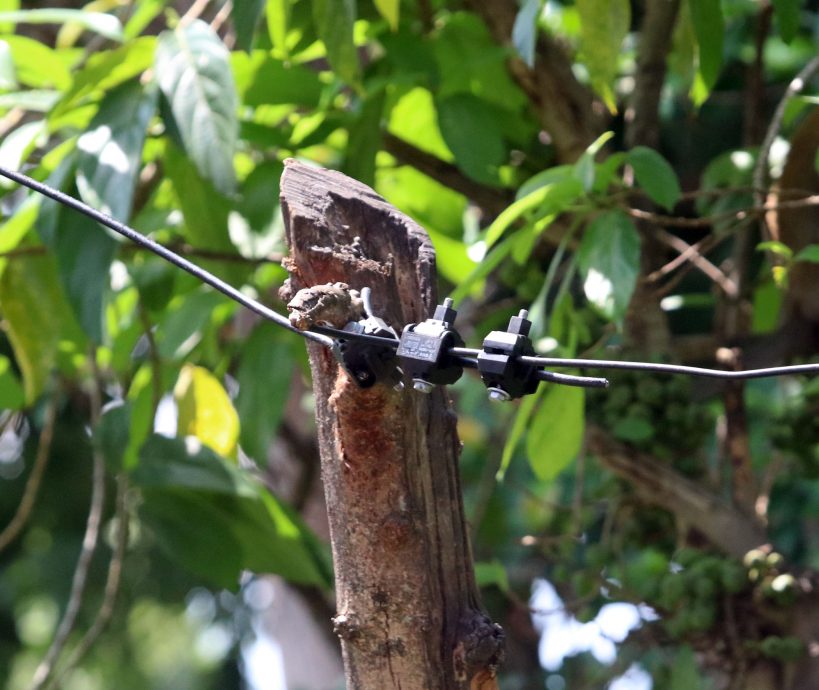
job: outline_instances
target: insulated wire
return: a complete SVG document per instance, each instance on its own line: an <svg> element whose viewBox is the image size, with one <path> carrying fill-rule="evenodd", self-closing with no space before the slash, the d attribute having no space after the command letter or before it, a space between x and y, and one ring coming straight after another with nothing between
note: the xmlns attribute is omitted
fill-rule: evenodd
<svg viewBox="0 0 819 690"><path fill-rule="evenodd" d="M334 339L356 340L384 347L397 348L399 340L364 334L353 333L329 326L315 325L308 330L301 330L292 325L286 317L257 301L195 264L123 223L56 189L16 171L0 166L0 175L43 195L90 218L159 256L257 314L292 332L330 348L334 346ZM541 367L562 367L619 370L635 370L732 380L751 379L786 375L819 373L819 364L792 365L739 371L729 371L690 366L644 362L609 360L555 358L538 356L519 356L520 362ZM567 385L605 387L608 383L603 378L580 377L552 372L540 371L537 378ZM476 357L482 350L450 347L449 354L470 368L477 368ZM366 314L372 315L371 294L368 287L362 290Z"/></svg>
<svg viewBox="0 0 819 690"><path fill-rule="evenodd" d="M252 311L284 328L331 348L334 342L327 335L306 331L302 331L293 326L286 317L244 294L234 287L176 253L126 225L76 199L71 196L18 172L0 166L0 174L88 217L145 248L181 269Z"/></svg>

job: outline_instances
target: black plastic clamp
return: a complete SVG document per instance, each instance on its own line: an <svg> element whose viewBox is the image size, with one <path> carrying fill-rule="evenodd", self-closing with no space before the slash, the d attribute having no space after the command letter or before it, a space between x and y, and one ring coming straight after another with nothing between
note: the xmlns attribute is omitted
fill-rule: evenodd
<svg viewBox="0 0 819 690"><path fill-rule="evenodd" d="M337 337L333 347L334 354L343 368L360 388L369 388L379 383L398 388L403 388L395 347L398 337L394 329L386 324L381 318L370 315L361 321L348 323L342 330L357 335L364 335L384 339L386 343L382 346L372 340Z"/></svg>
<svg viewBox="0 0 819 690"><path fill-rule="evenodd" d="M519 356L533 356L535 352L529 337L531 323L527 318L528 314L527 310L521 310L518 315L511 317L507 331L491 331L483 341L482 349L477 358L478 370L483 381L487 387L490 399L498 401L506 401L536 392L539 381L539 367L521 362Z"/></svg>
<svg viewBox="0 0 819 690"><path fill-rule="evenodd" d="M463 365L459 359L449 353L450 348L463 346L464 342L453 326L457 313L450 298L446 298L443 303L437 306L433 317L417 324L408 324L403 330L397 351L404 373L412 379L414 390L429 394L434 385L443 385L452 384L460 378L463 372Z"/></svg>

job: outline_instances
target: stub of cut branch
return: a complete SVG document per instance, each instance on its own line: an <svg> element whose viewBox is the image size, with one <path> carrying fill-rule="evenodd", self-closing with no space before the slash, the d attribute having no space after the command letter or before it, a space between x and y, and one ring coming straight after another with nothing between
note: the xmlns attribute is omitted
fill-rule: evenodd
<svg viewBox="0 0 819 690"><path fill-rule="evenodd" d="M333 621L341 643L348 689L460 690L496 688L495 670L501 658L503 633L482 611L474 576L458 473L459 444L455 418L442 387L425 396L380 385L362 390L341 370L329 349L309 344L309 350L316 404L317 426L336 577L337 615ZM371 287L373 311L394 327L424 320L436 305L434 252L426 232L366 186L340 174L288 161L281 181L281 199L290 256L286 263L294 296L300 289L342 282L356 290Z"/></svg>

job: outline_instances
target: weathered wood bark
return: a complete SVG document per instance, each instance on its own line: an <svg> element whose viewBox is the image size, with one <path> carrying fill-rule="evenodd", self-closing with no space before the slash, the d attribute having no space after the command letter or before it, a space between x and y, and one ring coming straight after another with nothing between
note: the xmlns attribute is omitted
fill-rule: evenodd
<svg viewBox="0 0 819 690"><path fill-rule="evenodd" d="M381 385L359 390L323 346L309 344L322 467L336 574L337 612L335 623L342 647L348 687L358 690L443 690L469 688L488 690L496 686L494 671L502 652L502 632L482 611L474 578L458 473L459 444L455 418L442 387L425 396L408 389L401 393ZM436 302L434 250L424 230L365 186L341 174L288 161L281 181L281 200L291 257L288 262L293 289L343 280L354 288L372 287L375 311L394 327L426 318Z"/></svg>

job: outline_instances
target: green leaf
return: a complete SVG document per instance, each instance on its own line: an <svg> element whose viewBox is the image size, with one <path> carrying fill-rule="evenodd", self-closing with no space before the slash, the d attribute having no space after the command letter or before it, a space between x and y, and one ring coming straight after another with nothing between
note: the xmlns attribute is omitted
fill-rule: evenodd
<svg viewBox="0 0 819 690"><path fill-rule="evenodd" d="M632 166L636 180L639 185L654 202L670 211L678 201L681 195L680 185L674 170L664 157L653 149L642 146L637 146L628 153L628 163Z"/></svg>
<svg viewBox="0 0 819 690"><path fill-rule="evenodd" d="M22 408L25 402L25 393L17 377L12 370L11 363L7 357L0 355L0 410L14 410Z"/></svg>
<svg viewBox="0 0 819 690"><path fill-rule="evenodd" d="M616 112L616 103L613 85L617 72L622 43L628 33L631 20L630 0L577 0L576 6L580 19L581 52L585 64L588 69L592 86L601 97L612 113Z"/></svg>
<svg viewBox="0 0 819 690"><path fill-rule="evenodd" d="M543 6L543 0L524 0L513 25L512 42L518 54L530 68L534 66L538 27L537 21Z"/></svg>
<svg viewBox="0 0 819 690"><path fill-rule="evenodd" d="M93 343L100 344L104 339L104 303L110 280L110 267L117 250L118 242L109 236L101 226L72 210L61 207L57 213L57 227L51 247L56 257L61 280L67 297L82 329Z"/></svg>
<svg viewBox="0 0 819 690"><path fill-rule="evenodd" d="M669 690L700 690L704 687L703 680L698 671L696 659L693 651L691 647L687 645L679 647L670 670L670 675L671 685Z"/></svg>
<svg viewBox="0 0 819 690"><path fill-rule="evenodd" d="M457 94L436 102L438 122L444 140L455 157L456 165L471 178L490 185L498 185L498 167L508 158L502 130L492 108L483 100L471 94Z"/></svg>
<svg viewBox="0 0 819 690"><path fill-rule="evenodd" d="M140 0L140 2L136 3L125 26L124 33L125 38L130 40L137 38L159 14L163 11L169 0Z"/></svg>
<svg viewBox="0 0 819 690"><path fill-rule="evenodd" d="M197 20L186 26L163 32L159 37L155 65L159 86L168 101L175 124L185 149L201 175L212 183L222 194L230 194L235 190L236 178L233 161L238 136L237 97L229 59L229 53L215 32L204 22Z"/></svg>
<svg viewBox="0 0 819 690"><path fill-rule="evenodd" d="M49 9L34 9L6 12L0 12L0 22L35 24L58 24L75 23L92 32L114 41L119 41L123 40L122 26L119 20L111 14L74 9L47 8Z"/></svg>
<svg viewBox="0 0 819 690"><path fill-rule="evenodd" d="M268 57L262 53L258 55L255 50L250 58L251 62L252 77L244 94L244 104L252 106L287 104L301 105L311 109L317 107L321 98L322 86L319 76L316 72L294 63L288 63Z"/></svg>
<svg viewBox="0 0 819 690"><path fill-rule="evenodd" d="M0 0L0 11L15 11L20 9L20 0ZM4 22L0 22L0 33L5 34L9 34L14 33L15 27L14 23Z"/></svg>
<svg viewBox="0 0 819 690"><path fill-rule="evenodd" d="M383 88L371 94L362 103L357 117L348 129L349 134L343 171L351 177L373 187L375 180L376 156L382 145L382 129L381 124L386 97L386 92Z"/></svg>
<svg viewBox="0 0 819 690"><path fill-rule="evenodd" d="M0 110L5 110L13 108L36 112L46 112L50 110L59 99L60 95L57 91L41 89L32 89L25 91L20 91L0 94Z"/></svg>
<svg viewBox="0 0 819 690"><path fill-rule="evenodd" d="M621 211L609 211L598 216L585 231L578 256L580 269L584 279L584 289L587 299L609 318L618 321L623 318L635 286L639 271L640 243L638 234L631 220Z"/></svg>
<svg viewBox="0 0 819 690"><path fill-rule="evenodd" d="M223 457L235 458L239 433L239 418L227 393L219 380L204 368L188 364L181 369L174 391L174 398L178 408L177 435L182 437L191 436L195 437Z"/></svg>
<svg viewBox="0 0 819 690"><path fill-rule="evenodd" d="M138 38L114 50L92 54L83 68L74 74L72 83L49 117L54 118L59 117L82 102L91 95L97 93L105 94L121 84L139 75L153 64L157 38L152 35Z"/></svg>
<svg viewBox="0 0 819 690"><path fill-rule="evenodd" d="M129 403L121 400L110 402L105 408L99 422L93 431L94 442L101 452L108 466L109 470L115 473L121 471L124 466L124 457L130 441L131 423L131 407Z"/></svg>
<svg viewBox="0 0 819 690"><path fill-rule="evenodd" d="M319 36L325 46L328 60L333 69L342 80L348 83L356 83L359 76L359 60L353 38L353 30L356 17L356 0L313 0L312 6L314 22Z"/></svg>
<svg viewBox="0 0 819 690"><path fill-rule="evenodd" d="M581 447L584 429L584 389L555 385L548 387L530 425L527 438L527 453L530 464L536 476L542 481L551 480L570 464L577 455Z"/></svg>
<svg viewBox="0 0 819 690"><path fill-rule="evenodd" d="M18 87L13 59L10 47L6 41L0 40L0 88L4 91L15 89Z"/></svg>
<svg viewBox="0 0 819 690"><path fill-rule="evenodd" d="M697 105L702 103L715 85L722 66L723 56L724 33L725 29L721 3L715 0L688 0L694 32L696 38L698 59L697 80L692 94Z"/></svg>
<svg viewBox="0 0 819 690"><path fill-rule="evenodd" d="M34 226L40 206L40 199L35 195L30 195L21 205L17 207L7 221L0 226L0 254L15 249ZM0 276L10 259L0 258Z"/></svg>
<svg viewBox="0 0 819 690"><path fill-rule="evenodd" d="M778 26L780 36L785 43L790 43L797 33L800 25L800 20L801 4L800 0L772 0L773 7Z"/></svg>
<svg viewBox="0 0 819 690"><path fill-rule="evenodd" d="M59 346L62 339L76 334L76 326L70 321L70 310L60 290L55 264L50 257L21 257L9 263L0 278L0 311L3 315L6 332L22 374L26 404L32 404L43 390L46 382L56 362Z"/></svg>
<svg viewBox="0 0 819 690"><path fill-rule="evenodd" d="M277 573L288 579L309 584L328 585L326 570L318 553L317 543L306 527L259 484L231 463L193 440L170 439L154 435L142 447L139 463L133 473L134 483L143 490L144 503L141 510L171 558L220 586L235 587L242 570Z"/></svg>
<svg viewBox="0 0 819 690"><path fill-rule="evenodd" d="M42 139L47 139L45 124L41 119L33 122L28 122L18 127L6 136L0 143L0 164L13 170L19 170L28 157L36 147L38 142ZM0 186L8 188L14 184L4 178Z"/></svg>
<svg viewBox="0 0 819 690"><path fill-rule="evenodd" d="M654 436L654 430L650 422L642 418L626 417L618 420L612 428L612 432L615 437L624 441L635 442L646 441Z"/></svg>
<svg viewBox="0 0 819 690"><path fill-rule="evenodd" d="M123 222L128 222L142 157L142 150L148 125L156 110L156 95L154 90L145 90L136 82L130 82L110 92L103 100L89 128L77 141L77 185L81 198L90 205Z"/></svg>
<svg viewBox="0 0 819 690"><path fill-rule="evenodd" d="M402 96L391 110L388 128L390 133L445 161L453 161L453 156L440 133L438 117L432 95L427 89L418 87L412 89Z"/></svg>
<svg viewBox="0 0 819 690"><path fill-rule="evenodd" d="M251 48L256 28L265 5L265 0L245 0L233 4L231 10L231 16L236 34L236 46L241 50L247 51Z"/></svg>
<svg viewBox="0 0 819 690"><path fill-rule="evenodd" d="M280 330L272 324L264 323L256 327L243 346L241 352L242 357L237 376L239 387L237 407L241 424L240 444L243 450L261 466L265 465L269 446L277 431L288 397L289 387L294 367L290 344L282 339Z"/></svg>
<svg viewBox="0 0 819 690"><path fill-rule="evenodd" d="M373 2L380 15L387 21L392 31L398 31L400 12L400 0L373 0Z"/></svg>
<svg viewBox="0 0 819 690"><path fill-rule="evenodd" d="M68 88L71 83L71 75L63 60L59 57L58 52L35 40L24 36L12 35L4 37L4 41L11 50L18 82L34 88L55 88L61 90Z"/></svg>
<svg viewBox="0 0 819 690"><path fill-rule="evenodd" d="M756 251L768 251L789 260L793 258L794 252L790 247L780 241L771 240L759 243L756 247Z"/></svg>
<svg viewBox="0 0 819 690"><path fill-rule="evenodd" d="M164 358L171 359L177 359L185 357L200 342L202 335L202 331L208 322L214 309L223 302L223 298L217 293L205 288L201 288L183 297L173 301L164 314L157 331L157 344L160 355Z"/></svg>
<svg viewBox="0 0 819 690"><path fill-rule="evenodd" d="M287 34L290 15L290 10L291 0L267 0L266 7L267 26L271 42L276 53L281 57L288 57L289 52L287 42Z"/></svg>
<svg viewBox="0 0 819 690"><path fill-rule="evenodd" d="M819 244L813 244L807 246L797 253L793 260L798 262L805 261L803 262L819 263Z"/></svg>

